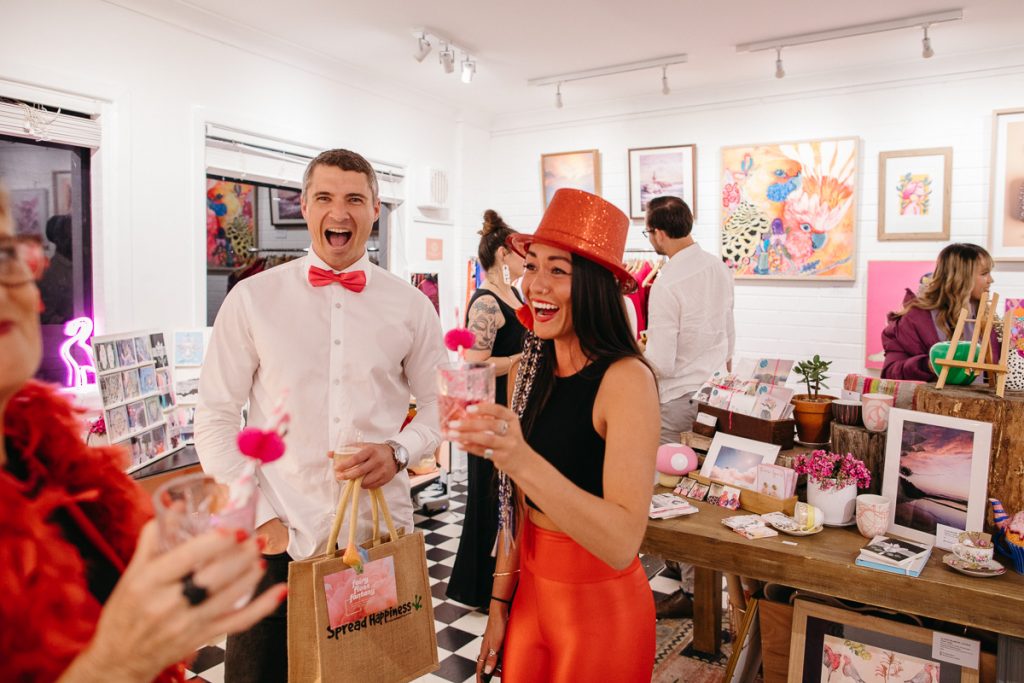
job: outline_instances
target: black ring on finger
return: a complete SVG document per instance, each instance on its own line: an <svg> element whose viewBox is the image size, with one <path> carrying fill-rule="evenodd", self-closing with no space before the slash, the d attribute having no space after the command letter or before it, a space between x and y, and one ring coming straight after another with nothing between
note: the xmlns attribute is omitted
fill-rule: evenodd
<svg viewBox="0 0 1024 683"><path fill-rule="evenodd" d="M182 580L182 593L191 606L197 606L206 600L210 596L206 588L199 586L194 583L194 575L190 571Z"/></svg>

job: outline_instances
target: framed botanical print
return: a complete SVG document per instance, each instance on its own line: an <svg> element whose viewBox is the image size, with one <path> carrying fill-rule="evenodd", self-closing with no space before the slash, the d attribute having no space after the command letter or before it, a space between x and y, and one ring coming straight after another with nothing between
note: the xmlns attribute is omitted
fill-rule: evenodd
<svg viewBox="0 0 1024 683"><path fill-rule="evenodd" d="M1024 108L995 111L993 118L990 224L988 242L989 250L994 259L1008 261L1024 261Z"/></svg>
<svg viewBox="0 0 1024 683"><path fill-rule="evenodd" d="M274 187L269 189L271 216L271 223L276 227L306 229L306 222L301 213L301 191L297 189L291 189Z"/></svg>
<svg viewBox="0 0 1024 683"><path fill-rule="evenodd" d="M878 240L927 240L944 241L949 239L952 171L952 147L881 152L879 156L879 199Z"/></svg>
<svg viewBox="0 0 1024 683"><path fill-rule="evenodd" d="M628 149L630 201L630 217L636 219L644 219L649 200L659 196L675 196L686 202L696 220L696 146L691 144L666 147L636 148Z"/></svg>
<svg viewBox="0 0 1024 683"><path fill-rule="evenodd" d="M977 683L980 671L939 659L933 655L934 630L804 600L797 600L794 606L788 680L793 681L920 681L930 683Z"/></svg>
<svg viewBox="0 0 1024 683"><path fill-rule="evenodd" d="M601 195L600 156L597 149L559 153L543 154L541 160L543 204L546 209L556 190L564 188L580 189L597 195Z"/></svg>

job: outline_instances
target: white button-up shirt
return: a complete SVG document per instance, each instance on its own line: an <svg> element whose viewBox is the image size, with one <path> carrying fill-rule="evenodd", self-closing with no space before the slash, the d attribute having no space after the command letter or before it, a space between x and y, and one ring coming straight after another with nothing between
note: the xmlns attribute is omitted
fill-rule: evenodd
<svg viewBox="0 0 1024 683"><path fill-rule="evenodd" d="M328 454L338 443L339 437L359 432L364 442L393 440L405 446L413 462L432 454L440 443L436 390L436 365L447 360L438 316L429 299L408 283L371 263L366 254L346 271L364 270L368 282L360 294L336 284L315 288L307 281L310 266L330 269L314 252L240 282L227 296L217 316L202 373L195 425L196 446L204 471L227 483L240 475L245 459L235 446L242 408L249 401L248 424L265 427L277 402L287 392L287 409L291 417L284 456L260 469L257 526L277 516L290 533L288 551L293 559L303 559L324 552L340 491ZM396 524L412 531L412 506L408 476L404 470L382 488ZM369 539L372 530L369 496L360 495L359 541ZM417 416L400 434L412 394L416 398Z"/></svg>
<svg viewBox="0 0 1024 683"><path fill-rule="evenodd" d="M703 250L695 243L677 252L662 268L651 289L649 300L646 358L657 372L661 404L697 390L712 374L732 358L735 345L733 276L720 258Z"/></svg>

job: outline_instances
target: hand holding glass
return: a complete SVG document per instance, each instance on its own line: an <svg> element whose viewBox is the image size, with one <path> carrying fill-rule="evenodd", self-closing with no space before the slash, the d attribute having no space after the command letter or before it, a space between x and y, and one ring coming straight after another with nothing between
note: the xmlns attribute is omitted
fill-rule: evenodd
<svg viewBox="0 0 1024 683"><path fill-rule="evenodd" d="M466 408L470 405L495 402L495 380L494 367L491 363L467 362L442 363L438 367L438 399L441 433L448 432L450 422L463 419L466 415Z"/></svg>

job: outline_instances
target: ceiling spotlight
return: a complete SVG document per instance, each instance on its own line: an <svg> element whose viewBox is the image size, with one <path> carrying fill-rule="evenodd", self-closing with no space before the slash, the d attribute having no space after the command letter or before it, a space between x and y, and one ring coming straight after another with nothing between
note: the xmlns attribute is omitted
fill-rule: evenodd
<svg viewBox="0 0 1024 683"><path fill-rule="evenodd" d="M561 86L561 82L558 82L556 89L556 93L555 104L556 108L560 109L563 107L563 103L562 96L560 90Z"/></svg>
<svg viewBox="0 0 1024 683"><path fill-rule="evenodd" d="M416 52L413 54L417 62L422 62L430 52L432 47L424 32L418 39L418 44Z"/></svg>
<svg viewBox="0 0 1024 683"><path fill-rule="evenodd" d="M461 72L461 79L463 83L471 83L476 71L476 66L475 61L471 60L468 56L462 61Z"/></svg>
<svg viewBox="0 0 1024 683"><path fill-rule="evenodd" d="M661 91L663 95L667 95L671 92L668 81L667 76L667 65L662 67L662 87Z"/></svg>
<svg viewBox="0 0 1024 683"><path fill-rule="evenodd" d="M443 66L445 73L453 73L455 66L455 53L446 43L443 50L439 55L440 62Z"/></svg>
<svg viewBox="0 0 1024 683"><path fill-rule="evenodd" d="M776 48L777 54L777 58L775 64L775 76L777 79L781 79L785 77L785 71L783 66L783 62L781 58L781 53L782 47Z"/></svg>
<svg viewBox="0 0 1024 683"><path fill-rule="evenodd" d="M928 33L929 25L925 24L923 27L924 35L922 42L922 58L929 58L933 57L934 53Z"/></svg>

